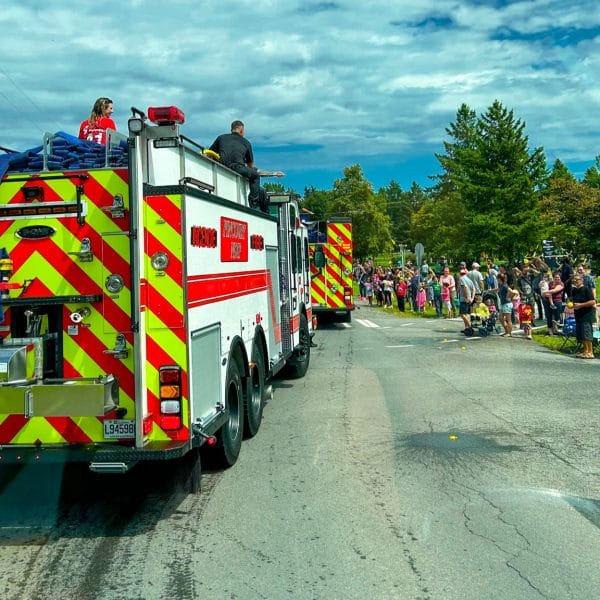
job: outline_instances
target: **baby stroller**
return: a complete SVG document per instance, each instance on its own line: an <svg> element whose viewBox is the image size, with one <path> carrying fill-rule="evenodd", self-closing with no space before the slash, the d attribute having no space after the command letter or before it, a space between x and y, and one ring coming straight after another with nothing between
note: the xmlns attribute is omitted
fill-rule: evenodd
<svg viewBox="0 0 600 600"><path fill-rule="evenodd" d="M486 302L489 309L489 316L482 316L475 313L471 315L471 327L465 329L464 334L468 337L472 337L476 332L480 337L485 337L493 333L501 333L501 327L497 324L498 316L496 305L492 302Z"/></svg>
<svg viewBox="0 0 600 600"><path fill-rule="evenodd" d="M490 313L489 317L481 319L481 323L478 329L479 336L485 337L495 332L499 334L502 328L497 324L498 318L498 314L495 306L491 304L490 309Z"/></svg>

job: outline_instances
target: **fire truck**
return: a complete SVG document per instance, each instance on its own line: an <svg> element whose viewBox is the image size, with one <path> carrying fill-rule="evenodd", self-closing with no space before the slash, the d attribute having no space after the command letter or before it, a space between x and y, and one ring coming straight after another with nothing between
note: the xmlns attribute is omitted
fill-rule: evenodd
<svg viewBox="0 0 600 600"><path fill-rule="evenodd" d="M350 322L352 312L355 307L353 299L352 276L353 261L352 256L352 221L350 217L335 216L323 221L310 222L309 218L305 217L305 221L309 229L309 249L311 261L310 267L311 273L311 300L313 311L316 315L326 313L341 315L344 321Z"/></svg>
<svg viewBox="0 0 600 600"><path fill-rule="evenodd" d="M177 107L152 107L145 113L133 107L127 135L109 130L106 147L79 140L65 133L45 134L41 148L0 156L0 371L0 462L53 461L86 461L94 472L123 473L138 462L176 460L169 465L183 465L190 489L197 490L200 474L199 448L205 445L223 467L235 464L243 439L258 433L271 379L278 373L291 377L303 377L309 365L313 328L310 298L309 246L306 227L301 223L297 198L288 194L270 194L269 213L248 207L248 181L221 164L180 132L185 116Z"/></svg>

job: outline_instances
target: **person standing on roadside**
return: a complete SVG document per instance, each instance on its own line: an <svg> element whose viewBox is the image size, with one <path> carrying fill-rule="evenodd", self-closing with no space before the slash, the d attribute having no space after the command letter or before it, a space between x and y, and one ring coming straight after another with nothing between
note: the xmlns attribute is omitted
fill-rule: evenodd
<svg viewBox="0 0 600 600"><path fill-rule="evenodd" d="M553 279L549 286L550 301L546 300L545 301L544 307L546 311L546 319L548 331L548 335L554 335L557 331L561 317L563 305L564 285L561 279L561 275L559 271L555 271L553 274Z"/></svg>
<svg viewBox="0 0 600 600"><path fill-rule="evenodd" d="M454 315L454 300L456 296L456 286L454 277L450 273L449 267L446 264L443 268L441 277L440 278L441 287L447 291L443 294L445 303L447 300L450 304L446 304L447 311L447 317L450 318Z"/></svg>
<svg viewBox="0 0 600 600"><path fill-rule="evenodd" d="M438 318L442 317L442 287L440 284L438 277L433 273L430 281L429 286L431 290L433 299L433 304Z"/></svg>
<svg viewBox="0 0 600 600"><path fill-rule="evenodd" d="M572 298L575 315L576 331L577 340L583 344L583 351L575 355L579 358L589 359L594 358L593 349L593 324L596 318L596 301L593 295L591 288L585 286L584 281L584 276L577 273L573 278Z"/></svg>
<svg viewBox="0 0 600 600"><path fill-rule="evenodd" d="M398 310L401 312L405 312L405 300L407 289L407 284L401 272L395 286L395 291L397 300Z"/></svg>
<svg viewBox="0 0 600 600"><path fill-rule="evenodd" d="M506 274L500 273L498 276L498 282L499 288L498 292L499 300L499 315L500 323L504 330L503 337L512 337L512 320L513 304L512 299L514 295L519 293L508 285Z"/></svg>
<svg viewBox="0 0 600 600"><path fill-rule="evenodd" d="M476 294L481 294L484 290L484 280L483 276L480 271L480 265L476 262L472 263L471 271L468 272L468 276L474 284Z"/></svg>
<svg viewBox="0 0 600 600"><path fill-rule="evenodd" d="M590 272L586 272L586 269L583 264L579 264L576 269L576 275L583 277L584 286L591 289L595 300L596 298L596 287L594 279Z"/></svg>
<svg viewBox="0 0 600 600"><path fill-rule="evenodd" d="M459 314L463 321L464 325L463 334L466 330L471 328L471 322L470 318L471 306L474 300L475 294L475 286L469 277L466 268L462 268L460 272L459 287L458 293L459 297Z"/></svg>

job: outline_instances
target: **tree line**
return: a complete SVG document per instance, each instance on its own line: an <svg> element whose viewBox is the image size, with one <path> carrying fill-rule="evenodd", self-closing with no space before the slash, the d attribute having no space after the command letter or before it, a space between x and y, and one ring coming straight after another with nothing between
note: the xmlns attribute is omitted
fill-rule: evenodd
<svg viewBox="0 0 600 600"><path fill-rule="evenodd" d="M490 256L500 260L517 260L523 257L541 254L541 240L552 239L557 247L572 255L600 256L600 154L579 181L558 158L549 170L542 147L530 148L524 122L497 100L480 116L465 104L458 109L455 120L445 129L448 138L443 142L443 153L436 154L442 173L431 177L432 185L426 189L414 182L407 191L394 181L376 191L365 178L359 164L345 167L342 178L335 180L331 190L305 189L303 207L313 213L319 221L334 215L346 215L353 218L354 255L359 258L389 254L397 250L400 243L412 249L418 241L424 244L427 255L445 256L452 261Z"/></svg>

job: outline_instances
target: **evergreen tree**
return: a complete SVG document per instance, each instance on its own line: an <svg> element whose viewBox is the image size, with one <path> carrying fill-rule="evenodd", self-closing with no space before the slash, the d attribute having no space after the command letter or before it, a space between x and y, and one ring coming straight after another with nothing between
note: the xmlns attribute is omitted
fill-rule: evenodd
<svg viewBox="0 0 600 600"><path fill-rule="evenodd" d="M575 178L566 166L561 160L557 158L554 163L552 169L548 178L548 182L550 182L558 179L563 180L567 180L573 182L575 181Z"/></svg>
<svg viewBox="0 0 600 600"><path fill-rule="evenodd" d="M583 182L586 186L591 188L600 189L600 155L597 155L595 159L595 163L585 171Z"/></svg>
<svg viewBox="0 0 600 600"><path fill-rule="evenodd" d="M542 148L536 148L530 153L527 137L524 133L525 124L496 100L475 123L473 111L464 105L459 109L456 122L446 130L453 139L444 145L447 154L437 157L445 172L438 179L438 192L445 193L456 191L465 208L467 224L467 254L478 257L482 252L501 258L511 259L519 254L526 253L539 244L539 224L538 193L546 177L545 159Z"/></svg>

